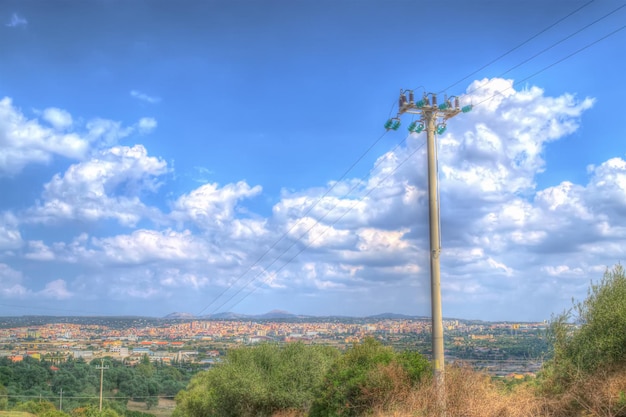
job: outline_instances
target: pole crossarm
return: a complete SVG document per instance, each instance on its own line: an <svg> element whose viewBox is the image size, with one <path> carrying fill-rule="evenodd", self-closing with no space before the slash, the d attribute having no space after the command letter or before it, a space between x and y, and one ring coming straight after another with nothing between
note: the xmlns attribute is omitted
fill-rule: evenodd
<svg viewBox="0 0 626 417"><path fill-rule="evenodd" d="M390 119L386 122L384 127L388 130L397 130L400 126L400 116L405 113L417 115L421 116L419 120L411 122L408 129L410 133L420 133L426 129L425 123L429 117L433 117L437 121L436 130L437 134L443 134L446 128L446 121L460 113L466 113L472 110L473 106L471 104L460 107L460 100L458 96L450 96L444 95L444 99L440 105L437 101L437 95L434 93L424 93L421 99L416 101L414 91L412 90L400 90L400 94L398 102L398 112L396 117Z"/></svg>

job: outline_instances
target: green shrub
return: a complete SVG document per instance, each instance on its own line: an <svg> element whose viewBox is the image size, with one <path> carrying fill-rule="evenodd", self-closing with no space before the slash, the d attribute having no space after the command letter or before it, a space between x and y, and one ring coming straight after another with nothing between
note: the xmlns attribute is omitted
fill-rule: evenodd
<svg viewBox="0 0 626 417"><path fill-rule="evenodd" d="M294 409L299 410L308 410L313 401L316 390L334 359L338 354L335 349L317 346L306 346L296 342L282 347L272 344L266 344L229 351L225 363L195 376L186 390L180 392L176 398L177 406L174 416L201 417L269 416L278 411Z"/></svg>
<svg viewBox="0 0 626 417"><path fill-rule="evenodd" d="M322 386L310 413L311 417L346 416L361 416L375 408L383 409L394 402L401 394L405 393L417 383L430 368L427 359L415 352L395 353L390 347L386 347L372 338L368 338L361 344L356 344L337 360L330 370Z"/></svg>

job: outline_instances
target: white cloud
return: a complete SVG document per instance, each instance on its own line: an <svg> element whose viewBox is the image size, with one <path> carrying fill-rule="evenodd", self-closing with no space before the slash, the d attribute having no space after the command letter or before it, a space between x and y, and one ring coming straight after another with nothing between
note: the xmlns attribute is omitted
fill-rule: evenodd
<svg viewBox="0 0 626 417"><path fill-rule="evenodd" d="M62 109L52 107L41 111L34 111L46 122L42 124L37 118L29 119L17 108L13 104L10 98L6 97L0 100L0 147L2 151L0 155L0 176L12 176L21 172L26 165L33 164L47 164L56 156L77 160L81 160L88 156L94 148L105 149L115 145L122 139L136 133L143 134L149 133L157 127L157 120L147 117L142 118L136 123L130 126L123 126L121 122L98 118L88 121L84 127L87 130L83 132L81 126L76 126L72 117L68 112Z"/></svg>
<svg viewBox="0 0 626 417"><path fill-rule="evenodd" d="M22 278L22 273L1 262L0 264L0 295L6 298L21 298L28 294L28 290L21 284Z"/></svg>
<svg viewBox="0 0 626 417"><path fill-rule="evenodd" d="M19 173L28 163L48 163L54 155L75 159L80 159L85 155L89 147L88 141L73 133L64 133L42 126L38 121L33 119L29 120L17 109L13 105L11 99L5 97L0 102L0 146L3 150L0 154L0 175L11 175Z"/></svg>
<svg viewBox="0 0 626 417"><path fill-rule="evenodd" d="M140 133L145 134L147 134L154 130L157 126L157 121L153 118L145 117L140 119L137 125Z"/></svg>
<svg viewBox="0 0 626 417"><path fill-rule="evenodd" d="M143 216L157 215L156 211L145 206L138 197L143 191L155 191L158 186L156 179L167 172L167 162L157 158L148 156L145 148L141 144L132 147L118 146L100 152L87 161L72 165L63 175L56 174L51 181L44 186L43 201L29 211L29 222L51 222L61 220L75 220L94 221L110 218L117 220L121 225L134 226Z"/></svg>
<svg viewBox="0 0 626 417"><path fill-rule="evenodd" d="M171 217L178 221L191 221L200 227L205 228L228 226L234 218L236 206L239 201L243 199L253 197L261 193L262 189L260 186L250 187L245 181L241 181L235 184L228 184L220 188L218 184L214 183L206 184L179 198L174 202Z"/></svg>
<svg viewBox="0 0 626 417"><path fill-rule="evenodd" d="M203 260L210 264L211 259L215 260L216 254L212 254L208 246L200 239L192 235L189 231L178 232L167 230L162 232L140 229L129 235L120 235L108 238L98 239L93 239L93 246L101 250L105 260L115 263L140 264L160 260L173 261Z"/></svg>
<svg viewBox="0 0 626 417"><path fill-rule="evenodd" d="M23 243L21 234L18 228L18 220L16 216L10 212L0 213L0 250L8 250L20 248Z"/></svg>
<svg viewBox="0 0 626 417"><path fill-rule="evenodd" d="M52 125L55 129L59 130L63 130L71 127L73 122L72 117L67 111L61 109L55 108L48 108L43 111L42 117Z"/></svg>
<svg viewBox="0 0 626 417"><path fill-rule="evenodd" d="M131 90L130 94L132 97L137 99L151 104L155 104L160 102L161 101L161 97L151 96L149 95L141 92L137 90Z"/></svg>
<svg viewBox="0 0 626 417"><path fill-rule="evenodd" d="M53 251L41 240L31 241L28 244L28 252L23 256L27 259L41 261L50 261L55 259L55 255Z"/></svg>
<svg viewBox="0 0 626 417"><path fill-rule="evenodd" d="M58 300L65 300L70 298L74 295L69 291L68 291L66 282L62 279L58 279L50 282L46 284L45 288L37 294L45 298L50 298Z"/></svg>
<svg viewBox="0 0 626 417"><path fill-rule="evenodd" d="M85 125L88 131L86 135L87 140L95 146L101 148L105 148L116 145L120 140L132 134L135 130L135 128L131 126L124 127L121 122L98 118L91 120Z"/></svg>
<svg viewBox="0 0 626 417"><path fill-rule="evenodd" d="M11 20L5 25L8 27L13 27L11 28L22 26L26 26L28 23L26 19L20 16L16 13L12 13Z"/></svg>
<svg viewBox="0 0 626 417"><path fill-rule="evenodd" d="M71 281L73 298L97 287L119 301L131 296L136 302L199 298L195 305L210 303L217 289L235 291L252 280L240 297L255 289L255 302L267 299L297 303L326 301L354 311L375 305L390 311L397 305L425 302L428 292L428 205L424 135L410 135L405 146L381 155L364 183L354 179L341 180L327 196L320 187L289 192L284 190L268 216L251 213L246 202L261 195L262 187L241 181L222 186L212 182L171 198L171 211L165 214L141 202L142 190L156 190L168 166L163 160L148 156L145 148L116 146L93 153L91 158L75 164L45 185L42 199L23 221L46 223L72 219L96 223L111 218L123 225L135 227L142 218L158 219L165 229L142 228L125 234L82 235L67 243L32 237L25 247L15 218L8 215L0 223L0 245L27 260L66 262L69 267L83 270L82 276ZM568 94L552 98L536 87L515 91L510 80L481 81L470 87L484 87L472 93L474 104L490 98L471 112L449 121L448 132L439 138L442 251L442 280L447 316L468 316L473 310L485 318L540 319L568 304L571 297L580 295L591 278L598 278L599 267L619 261L626 243L626 164L622 155L588 168L589 182L580 185L570 181L539 189L535 178L551 161L544 161L546 145L575 132L585 111L594 103ZM115 142L122 136L157 126L147 118L128 128L109 121L91 129L94 137Z"/></svg>

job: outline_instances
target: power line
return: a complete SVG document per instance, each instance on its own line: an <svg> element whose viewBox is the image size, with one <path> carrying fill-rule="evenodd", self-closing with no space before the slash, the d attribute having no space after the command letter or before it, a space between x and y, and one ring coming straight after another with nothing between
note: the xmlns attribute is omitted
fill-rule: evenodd
<svg viewBox="0 0 626 417"><path fill-rule="evenodd" d="M334 182L321 197L318 198L305 212L298 221L293 224L290 229L285 232L251 265L237 278L233 282L198 313L197 315L199 315L209 308L212 305L220 298L242 278L258 264L265 256L269 254L272 249L281 241L300 223L302 218L306 217L336 186L339 182L345 178L349 172L351 172L354 168L382 139L387 133L386 131L376 139L344 172L339 179Z"/></svg>
<svg viewBox="0 0 626 417"><path fill-rule="evenodd" d="M491 65L528 43L539 36L560 23L584 8L588 6L596 0L591 0L568 14L547 27L543 29L523 42L507 51L491 61L445 88L438 93L444 92L453 87Z"/></svg>
<svg viewBox="0 0 626 417"><path fill-rule="evenodd" d="M487 98L474 105L477 106L486 102L501 94L502 91L506 91L513 88L517 85L526 81L570 58L585 50L598 43L612 36L625 29L626 29L626 24L616 29L604 36L582 47L560 59L546 66L532 74L514 83L510 86Z"/></svg>
<svg viewBox="0 0 626 417"><path fill-rule="evenodd" d="M496 78L500 78L523 65L528 62L543 54L553 48L578 34L612 15L625 7L626 7L626 4L623 4L605 15L595 20L574 32L570 34L549 46L536 53L528 58L513 66L508 69L502 73L496 76ZM468 95L486 87L491 81L466 93Z"/></svg>
<svg viewBox="0 0 626 417"><path fill-rule="evenodd" d="M294 255L285 262L281 267L274 271L274 274L278 273L293 261L298 256L312 245L317 240L323 236L326 232L353 209L357 204L361 202L389 178L405 163L425 145L425 142L418 147L406 158L395 167L388 175L383 178L373 187L359 199L340 216L336 219L323 231L315 238L313 239ZM267 273L267 269L263 269L265 270L258 274L243 287L239 290L224 303L220 306L221 307L231 300L264 273ZM298 242L314 227L330 213L339 204L337 204L323 216L310 228L301 235L290 247L291 248ZM234 304L231 308L239 304L256 291L259 287L258 286L254 288L242 298ZM266 284L271 276L272 275L261 282L261 284ZM279 260L277 258L272 264ZM361 180L357 185L357 186L361 184Z"/></svg>
<svg viewBox="0 0 626 417"><path fill-rule="evenodd" d="M510 89L517 85L526 81L581 52L619 32L626 28L626 25L621 27L573 52L562 58L548 65L528 76L514 83L502 92ZM313 242L321 237L329 229L325 229L321 234L288 260L288 261L273 273L276 273L283 269L301 253L309 247ZM220 308L233 299L237 295L264 273L267 273L267 267L262 272L257 275L243 287L239 289L236 293L218 307ZM403 164L409 159L407 158L400 164L387 176L360 199L356 202L358 203L361 201L388 178ZM294 246L298 242L314 227L334 209L339 205L337 204L332 208L288 248L287 250ZM233 305L233 307L240 303L253 293L255 292L258 287L255 287L250 293L246 294L243 298ZM333 225L347 214L352 209L356 206L356 203L331 224ZM500 92L474 105L477 106L497 96ZM280 258L281 254L269 266L273 265ZM270 277L260 282L263 284L269 281ZM422 147L420 147L409 156L410 157Z"/></svg>
<svg viewBox="0 0 626 417"><path fill-rule="evenodd" d="M151 396L104 396L103 399L112 400L132 399L136 400L137 399L160 398L174 399L176 397L173 395L153 395ZM54 394L46 395L22 395L4 394L0 394L0 398L47 398L45 399L51 398L55 400L57 398ZM99 396L88 396L80 395L68 396L64 395L63 398L66 399L99 399Z"/></svg>

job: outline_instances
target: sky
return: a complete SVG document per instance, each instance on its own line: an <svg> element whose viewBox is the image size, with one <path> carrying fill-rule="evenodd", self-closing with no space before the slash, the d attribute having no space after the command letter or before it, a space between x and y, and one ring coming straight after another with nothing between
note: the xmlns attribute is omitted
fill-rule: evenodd
<svg viewBox="0 0 626 417"><path fill-rule="evenodd" d="M408 134L411 115L401 115L401 129L385 131L384 121L396 115L399 90L455 96L474 109L448 120L446 131L437 136L442 247L441 280L444 317L489 320L542 321L583 299L591 282L600 280L607 268L624 261L626 242L626 170L624 108L626 61L626 7L618 1L462 1L434 2L351 0L251 1L18 1L0 1L0 315L127 315L164 316L175 311L201 315L228 311L254 315L277 309L297 314L364 316L387 312L430 316L428 209L425 134Z"/></svg>

